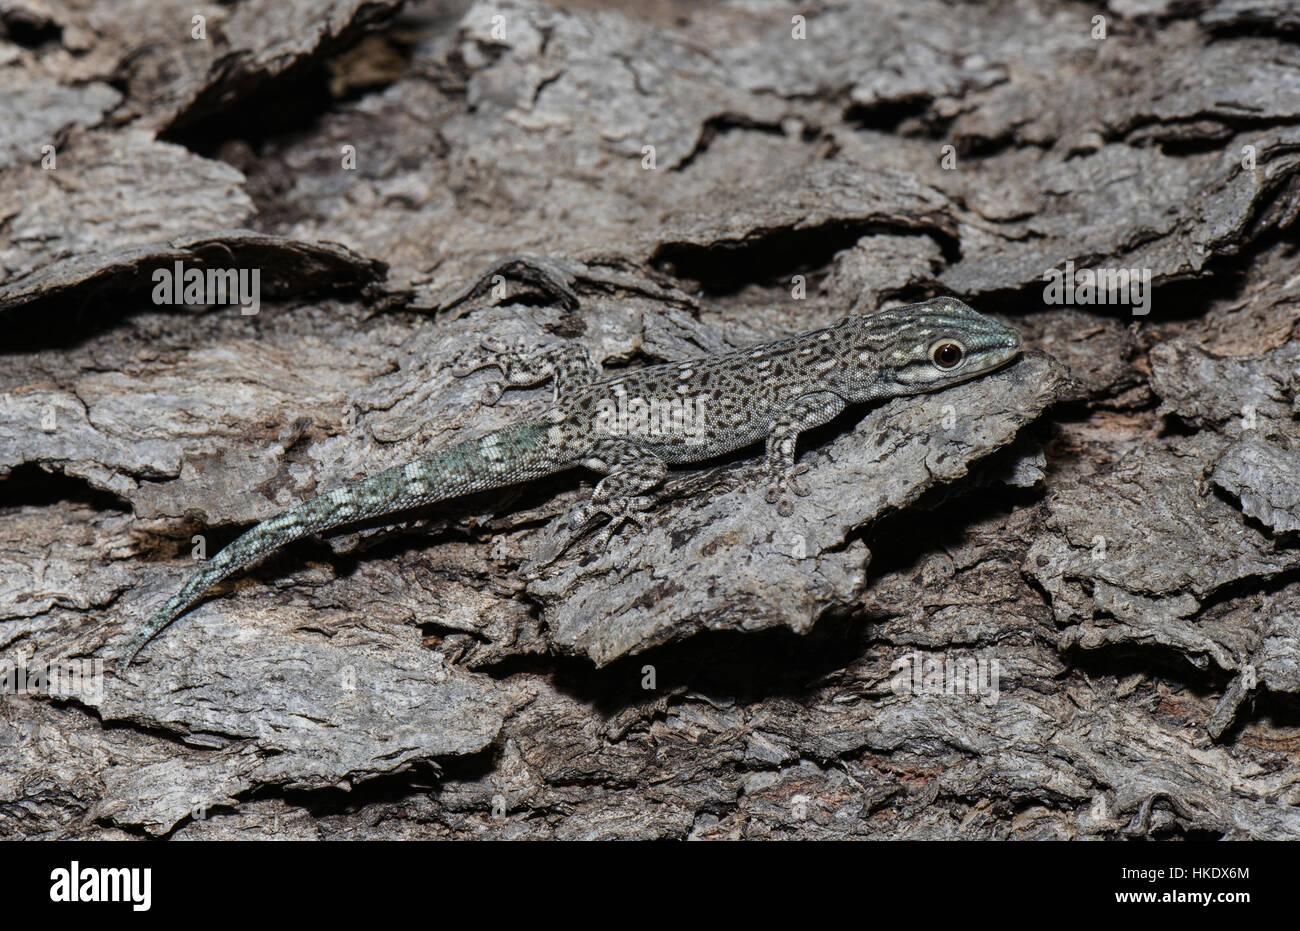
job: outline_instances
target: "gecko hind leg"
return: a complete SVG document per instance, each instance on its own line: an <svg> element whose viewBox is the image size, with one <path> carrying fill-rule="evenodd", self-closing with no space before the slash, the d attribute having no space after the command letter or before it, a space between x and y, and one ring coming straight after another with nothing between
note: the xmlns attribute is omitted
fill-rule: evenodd
<svg viewBox="0 0 1300 931"><path fill-rule="evenodd" d="M597 484L589 501L572 512L569 519L570 528L577 533L593 519L600 516L608 516L608 521L590 542L589 549L596 552L605 550L614 534L625 524L631 522L644 529L642 514L656 503L656 496L646 494L661 485L667 476L668 466L664 460L627 441L616 440L599 442L593 456L582 463L589 468L608 473Z"/></svg>
<svg viewBox="0 0 1300 931"><path fill-rule="evenodd" d="M808 465L795 465L795 455L798 435L802 432L829 423L845 409L846 403L840 396L831 392L813 392L797 398L778 414L773 421L767 438L765 472L767 483L766 501L770 504L776 504L779 516L786 517L793 513L793 505L786 491L801 497L809 495L811 490L797 477L808 470Z"/></svg>
<svg viewBox="0 0 1300 931"><path fill-rule="evenodd" d="M553 403L577 387L591 383L600 377L601 371L584 346L578 343L563 343L530 351L522 338L512 346L492 337L484 337L479 348L462 353L453 365L452 375L463 378L483 368L498 368L502 378L488 384L483 391L482 404L494 406L508 388L536 386L552 379L554 383Z"/></svg>

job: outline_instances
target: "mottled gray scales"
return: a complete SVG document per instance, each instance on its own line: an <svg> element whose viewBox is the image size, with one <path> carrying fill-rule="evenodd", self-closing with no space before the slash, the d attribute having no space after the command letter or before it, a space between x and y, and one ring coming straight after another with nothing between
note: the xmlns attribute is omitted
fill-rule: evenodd
<svg viewBox="0 0 1300 931"><path fill-rule="evenodd" d="M767 497L785 515L794 507L788 493L807 495L796 460L798 435L832 420L849 405L938 390L1001 367L1019 354L1021 339L1015 330L982 316L957 299L940 298L918 304L844 319L827 328L722 355L651 366L605 379L582 345L566 344L531 350L490 340L459 358L452 372L461 378L490 367L500 375L485 387L483 402L494 405L506 389L554 382L554 404L535 420L507 427L312 499L254 527L220 552L136 633L124 654L124 667L151 637L193 605L216 583L302 536L459 496L523 483L556 472L583 466L603 474L589 501L570 514L570 525L576 533L597 517L607 519L591 544L601 548L626 522L640 524L670 466L706 460L766 440Z"/></svg>

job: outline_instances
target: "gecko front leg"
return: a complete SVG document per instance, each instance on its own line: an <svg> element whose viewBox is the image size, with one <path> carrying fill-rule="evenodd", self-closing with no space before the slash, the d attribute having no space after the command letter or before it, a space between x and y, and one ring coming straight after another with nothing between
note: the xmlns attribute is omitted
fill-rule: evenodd
<svg viewBox="0 0 1300 931"><path fill-rule="evenodd" d="M807 466L796 466L795 457L798 435L802 432L828 423L845 409L846 401L834 392L820 391L800 396L779 412L771 423L766 445L766 474L768 486L766 497L768 503L777 505L778 514L787 518L793 511L793 504L785 493L787 489L798 496L807 496L811 491L796 477L807 470Z"/></svg>
<svg viewBox="0 0 1300 931"><path fill-rule="evenodd" d="M488 406L496 405L507 388L535 386L554 379L553 404L576 387L591 383L600 377L601 371L584 346L578 343L564 343L530 351L522 339L512 347L492 336L481 339L480 349L464 351L453 365L452 374L457 377L465 377L481 369L494 367L500 371L502 378L489 384L484 391L481 401Z"/></svg>

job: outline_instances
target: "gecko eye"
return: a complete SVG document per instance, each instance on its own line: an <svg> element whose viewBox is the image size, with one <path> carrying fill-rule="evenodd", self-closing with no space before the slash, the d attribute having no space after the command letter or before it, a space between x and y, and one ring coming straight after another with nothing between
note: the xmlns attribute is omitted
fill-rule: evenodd
<svg viewBox="0 0 1300 931"><path fill-rule="evenodd" d="M942 341L934 346L931 353L933 361L940 369L951 370L960 365L965 356L965 348L955 341Z"/></svg>

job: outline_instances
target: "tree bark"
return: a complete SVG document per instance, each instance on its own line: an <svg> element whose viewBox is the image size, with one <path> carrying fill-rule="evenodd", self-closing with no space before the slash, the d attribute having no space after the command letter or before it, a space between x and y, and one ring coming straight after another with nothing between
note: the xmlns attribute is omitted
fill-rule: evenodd
<svg viewBox="0 0 1300 931"><path fill-rule="evenodd" d="M393 0L0 1L0 454L0 837L881 838L1300 837L1300 763L1292 747L1300 704L1300 293L1294 221L1300 208L1300 54L1295 7L1267 0L1112 2L1097 9L1045 0L783 3L420 2ZM483 377L453 378L452 360L485 337L535 345L577 339L606 367L636 366L728 350L933 294L953 294L1024 331L1028 352L1008 369L942 392L855 410L800 442L810 494L785 518L763 500L756 451L674 473L642 532L620 532L607 553L557 552L564 514L590 494L591 476L576 474L297 544L223 586L152 641L128 672L105 664L206 555L292 504L544 408L550 389L515 391L482 405ZM172 304L155 274L180 268L258 271L256 306ZM1124 269L1149 286L1128 292L1052 291L1052 276Z"/></svg>

